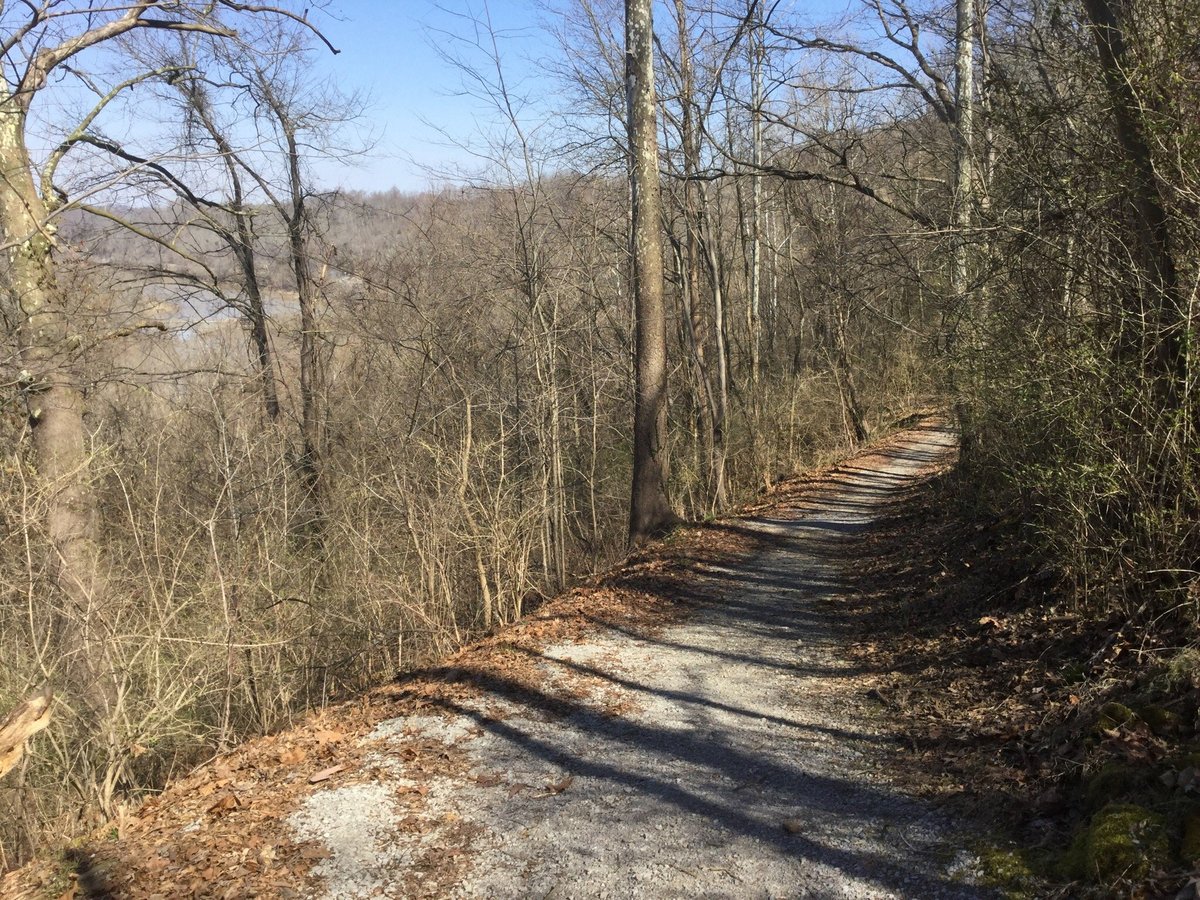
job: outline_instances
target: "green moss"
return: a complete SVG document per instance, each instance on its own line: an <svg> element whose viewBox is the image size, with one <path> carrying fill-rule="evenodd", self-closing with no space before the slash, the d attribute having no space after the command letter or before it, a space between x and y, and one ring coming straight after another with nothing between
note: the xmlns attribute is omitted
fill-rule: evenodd
<svg viewBox="0 0 1200 900"><path fill-rule="evenodd" d="M1184 649L1168 663L1166 671L1166 679L1169 685L1176 688L1200 686L1200 650L1192 649Z"/></svg>
<svg viewBox="0 0 1200 900"><path fill-rule="evenodd" d="M1190 767L1200 770L1200 751L1191 750L1178 757L1178 761L1175 768L1182 769Z"/></svg>
<svg viewBox="0 0 1200 900"><path fill-rule="evenodd" d="M1107 730L1113 730L1123 726L1131 725L1137 721L1137 715L1128 707L1118 702L1109 702L1100 707L1097 726Z"/></svg>
<svg viewBox="0 0 1200 900"><path fill-rule="evenodd" d="M46 898L59 898L68 894L73 882L73 877L76 873L74 865L62 855L54 857L53 870L42 887L42 896Z"/></svg>
<svg viewBox="0 0 1200 900"><path fill-rule="evenodd" d="M1183 722L1182 717L1172 711L1159 706L1142 706L1137 711L1138 717L1148 725L1154 734L1161 736L1178 732Z"/></svg>
<svg viewBox="0 0 1200 900"><path fill-rule="evenodd" d="M1084 786L1084 795L1087 808L1094 811L1116 800L1129 798L1140 793L1146 786L1151 773L1146 768L1115 761L1106 762L1094 775L1087 780Z"/></svg>
<svg viewBox="0 0 1200 900"><path fill-rule="evenodd" d="M1194 866L1200 862L1200 812L1193 812L1183 820L1180 843L1179 858L1185 865Z"/></svg>
<svg viewBox="0 0 1200 900"><path fill-rule="evenodd" d="M1003 895L1011 900L1020 900L1034 896L1033 891L1039 881L1036 865L1028 850L1015 847L1003 847L986 845L975 848L982 873L982 881L984 885L999 889Z"/></svg>
<svg viewBox="0 0 1200 900"><path fill-rule="evenodd" d="M1094 815L1087 826L1078 833L1060 863L1061 872L1066 877L1103 882L1110 882L1119 878L1142 878L1154 869L1166 867L1171 861L1170 843L1164 817L1135 804L1110 803Z"/></svg>
<svg viewBox="0 0 1200 900"><path fill-rule="evenodd" d="M1087 672L1087 667L1081 663L1073 663L1066 666L1062 669L1061 674L1066 684L1071 685L1079 683L1085 680Z"/></svg>

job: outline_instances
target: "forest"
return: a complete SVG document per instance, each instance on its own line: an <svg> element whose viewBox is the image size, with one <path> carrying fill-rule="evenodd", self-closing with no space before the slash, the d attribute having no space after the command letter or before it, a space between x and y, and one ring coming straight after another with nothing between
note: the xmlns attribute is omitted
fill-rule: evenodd
<svg viewBox="0 0 1200 900"><path fill-rule="evenodd" d="M46 686L54 691L54 718L0 790L0 872L99 824L204 760L487 635L683 521L704 521L754 499L791 473L846 455L919 409L953 414L962 439L954 502L1015 520L1072 610L1094 622L1119 622L1128 640L1156 630L1178 637L1160 663L1200 653L1200 370L1195 340L1200 311L1200 6L1190 0L861 0L821 22L797 5L769 0L550 0L540 15L557 51L539 63L556 92L534 104L522 94L485 3L462 5L463 30L442 51L495 122L470 149L479 165L418 192L333 190L314 177L320 159L372 152L358 134L372 106L312 63L335 52L336 11L318 3L33 0L0 4L0 240L6 253L0 291L0 714Z"/></svg>

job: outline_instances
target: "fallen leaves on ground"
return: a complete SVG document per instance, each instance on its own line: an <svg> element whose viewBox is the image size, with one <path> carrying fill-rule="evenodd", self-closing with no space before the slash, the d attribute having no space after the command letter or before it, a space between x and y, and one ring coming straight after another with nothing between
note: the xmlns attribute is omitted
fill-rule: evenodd
<svg viewBox="0 0 1200 900"><path fill-rule="evenodd" d="M1110 761L1161 768L1167 758L1200 739L1195 729L1199 691L1183 691L1168 700L1185 724L1177 734L1156 734L1140 721L1105 724L1100 713L1106 703L1146 689L1153 669L1148 661L1166 658L1171 648L1186 645L1192 638L1161 624L1156 628L1116 614L1096 619L1073 607L1060 575L1045 565L1027 542L1019 515L979 520L960 504L950 470L914 488L868 534L861 548L865 590L846 610L857 619L860 638L854 655L875 678L869 694L901 721L908 747L908 780L915 789L970 806L1025 846L1066 846L1079 822L1083 781ZM1180 883L1179 874L1159 873L1148 884L1113 887L1120 896L1156 896ZM1077 885L1063 886L1061 896L1106 896L1105 889Z"/></svg>

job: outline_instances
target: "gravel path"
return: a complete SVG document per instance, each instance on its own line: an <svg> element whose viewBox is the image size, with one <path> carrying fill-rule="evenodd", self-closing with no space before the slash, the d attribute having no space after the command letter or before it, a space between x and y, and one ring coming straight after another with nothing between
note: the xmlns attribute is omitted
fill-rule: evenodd
<svg viewBox="0 0 1200 900"><path fill-rule="evenodd" d="M961 827L899 792L881 772L894 738L865 695L865 676L841 652L849 638L836 599L854 591L857 535L898 488L953 452L954 435L926 425L889 444L878 466L845 465L833 475L842 487L789 518L745 521L771 548L749 562L706 572L721 599L651 639L606 630L584 643L551 647L540 662L547 676L546 703L486 697L436 716L394 720L375 730L384 782L316 793L290 820L302 838L322 840L332 853L319 867L330 897L429 895L407 864L432 846L460 856L463 873L455 896L571 898L698 897L793 898L967 898L987 894L961 879L971 868ZM441 741L468 761L468 776L436 777L422 789L418 827L389 797L410 783L394 751L413 739ZM605 684L604 703L581 699L565 713L554 684L582 674Z"/></svg>

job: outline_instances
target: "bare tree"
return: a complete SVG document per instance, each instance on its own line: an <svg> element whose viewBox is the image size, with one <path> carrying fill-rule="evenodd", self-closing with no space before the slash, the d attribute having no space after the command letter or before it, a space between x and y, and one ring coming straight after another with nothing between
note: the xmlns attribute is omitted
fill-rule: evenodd
<svg viewBox="0 0 1200 900"><path fill-rule="evenodd" d="M1155 378L1156 392L1167 408L1174 409L1179 403L1180 391L1187 378L1189 312L1186 301L1181 298L1167 215L1146 126L1142 99L1137 98L1129 73L1131 62L1126 36L1132 16L1131 3L1120 0L1085 0L1084 6L1093 31L1104 82L1112 105L1113 127L1130 178L1128 209L1133 254L1145 288L1134 293L1145 298L1142 306L1129 310L1130 321L1141 323L1142 353Z"/></svg>
<svg viewBox="0 0 1200 900"><path fill-rule="evenodd" d="M757 384L761 374L762 358L761 292L763 211L762 166L764 161L763 152L764 61L765 54L762 0L749 0L747 49L751 84L750 114L751 122L751 160L753 167L751 178L750 244L748 266L748 326L750 333L750 364L752 381Z"/></svg>
<svg viewBox="0 0 1200 900"><path fill-rule="evenodd" d="M101 90L97 106L76 126L66 129L67 138L39 170L29 144L30 108L53 76L86 51L140 30L199 32L230 40L236 35L230 17L243 14L245 5L228 1L160 3L155 0L79 5L57 0L0 9L5 35L0 45L6 76L0 87L0 240L9 257L4 289L19 331L20 387L28 407L33 450L46 496L46 524L49 541L47 566L59 594L61 608L55 638L64 654L74 659L77 675L95 686L101 676L95 669L94 624L105 594L104 568L100 560L96 499L89 481L88 433L84 420L85 361L80 358L81 334L70 300L60 288L55 265L55 215L67 205L54 183L55 170L65 153L81 142L99 113L127 88L162 73L146 72ZM246 15L304 18L281 7L256 6Z"/></svg>
<svg viewBox="0 0 1200 900"><path fill-rule="evenodd" d="M209 226L226 244L237 262L244 299L235 304L249 325L254 348L267 418L273 422L280 418L280 405L271 343L258 264L258 240L254 230L254 211L244 182L245 177L226 128L217 120L209 91L201 78L190 74L174 81L185 104L185 116L194 117L216 149L227 177L228 199L220 204L201 203L201 207L214 207L222 216L205 216Z"/></svg>
<svg viewBox="0 0 1200 900"><path fill-rule="evenodd" d="M723 316L719 279L713 282L714 311L710 317L701 298L701 256L708 257L703 239L705 214L700 180L702 121L705 111L697 96L691 29L685 0L674 0L677 47L675 73L678 79L679 131L681 157L683 233L680 243L680 288L688 347L692 359L700 432L700 449L706 471L706 507L709 511L724 507L726 500L724 431L728 403L726 382L723 331L717 336L720 395L716 395L707 350L710 333L710 319Z"/></svg>
<svg viewBox="0 0 1200 900"><path fill-rule="evenodd" d="M253 120L262 146L236 150L225 140L221 155L227 159L239 190L243 176L253 184L256 194L283 227L283 254L296 295L299 317L298 338L299 452L296 466L305 490L305 502L300 511L300 528L319 541L324 527L327 488L324 470L327 418L324 401L331 346L321 324L321 309L325 301L323 286L335 248L322 248L317 220L323 201L305 170L306 154L355 153L359 150L335 145L338 132L360 115L362 101L307 77L308 63L302 31L286 28L272 36L269 53L258 56L217 51L234 84L243 92L247 118ZM261 366L270 366L270 354L264 355L265 322L260 295L249 316ZM249 275L242 241L253 238L246 230L249 210L244 210L235 240L243 270Z"/></svg>
<svg viewBox="0 0 1200 900"><path fill-rule="evenodd" d="M975 111L974 85L975 51L975 0L956 0L954 129L955 141L953 196L954 221L953 250L951 266L951 288L954 302L960 307L964 305L970 286L969 233L975 221L976 191L974 175Z"/></svg>
<svg viewBox="0 0 1200 900"><path fill-rule="evenodd" d="M661 229L662 212L658 168L657 107L653 60L653 26L651 0L625 0L626 78L632 208L631 248L633 265L636 327L635 346L635 397L632 488L629 531L630 543L639 544L673 526L678 520L667 499L666 484L668 463L666 442L667 398L666 321L664 298L664 268Z"/></svg>
<svg viewBox="0 0 1200 900"><path fill-rule="evenodd" d="M130 164L140 166L150 192L149 214L160 221L146 225L108 209L91 206L88 210L159 246L160 257L141 266L129 266L153 281L167 280L236 311L248 324L267 419L276 423L280 417L279 388L259 263L260 237L256 232L255 184L245 170L246 147L235 146L239 111L223 108L220 100L232 85L222 73L227 69L210 38L187 33L171 35L169 40L158 42L146 38L127 49L146 69L168 71L161 93L164 108L177 110L180 148L171 158L147 159L110 137L103 140L104 149ZM177 236L162 237L164 223L169 233L178 230L179 221L162 223L164 212L178 221L186 208L186 225ZM230 273L218 254L221 246L233 257L234 271ZM162 207L162 197L173 197L182 207ZM203 245L207 235L218 239L216 249Z"/></svg>
<svg viewBox="0 0 1200 900"><path fill-rule="evenodd" d="M286 225L288 251L299 305L300 327L299 379L301 451L299 470L307 488L309 530L317 535L322 530L324 517L324 488L322 470L324 427L321 403L325 373L325 352L317 314L318 288L311 260L313 224L309 207L309 188L302 174L299 138L304 118L267 70L256 66L251 72L250 90L269 115L272 126L281 139L286 168L282 189L269 185L261 174L255 173L255 178Z"/></svg>

